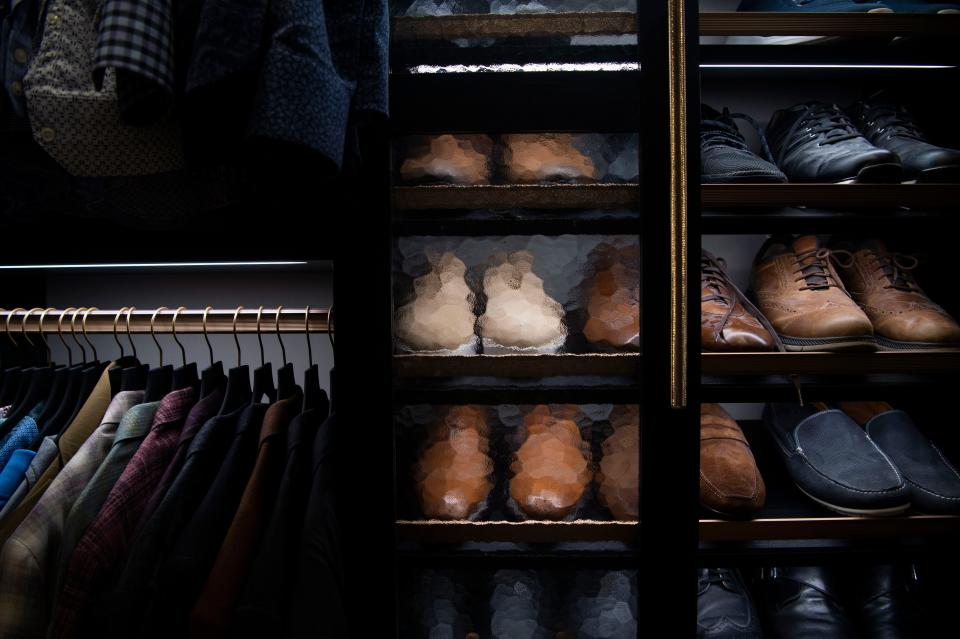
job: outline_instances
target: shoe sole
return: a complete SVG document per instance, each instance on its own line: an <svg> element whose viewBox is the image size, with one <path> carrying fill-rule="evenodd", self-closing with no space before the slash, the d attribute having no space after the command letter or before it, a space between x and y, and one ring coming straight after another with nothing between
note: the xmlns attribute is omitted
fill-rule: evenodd
<svg viewBox="0 0 960 639"><path fill-rule="evenodd" d="M913 183L953 183L960 182L960 165L946 165L948 166L937 167L921 171L917 176Z"/></svg>
<svg viewBox="0 0 960 639"><path fill-rule="evenodd" d="M900 183L903 175L903 169L902 165L894 163L886 163L882 164L877 164L864 167L858 172L857 176L835 182L839 184L862 183Z"/></svg>
<svg viewBox="0 0 960 639"><path fill-rule="evenodd" d="M786 183L786 178L767 173L751 172L733 172L735 173L705 175L701 176L701 182L706 184L725 183Z"/></svg>
<svg viewBox="0 0 960 639"><path fill-rule="evenodd" d="M871 9L866 12L868 13L894 13L894 10L890 8L874 8L876 9Z"/></svg>
<svg viewBox="0 0 960 639"><path fill-rule="evenodd" d="M874 336L879 350L891 351L914 350L948 350L953 351L960 350L960 344L956 343L916 342L900 341L887 338L880 336Z"/></svg>
<svg viewBox="0 0 960 639"><path fill-rule="evenodd" d="M794 337L783 335L779 335L786 351L794 352L808 352L821 351L830 352L853 351L877 351L877 344L874 337L868 335L862 336L840 337L806 338Z"/></svg>
<svg viewBox="0 0 960 639"><path fill-rule="evenodd" d="M799 485L795 484L800 491L810 499L823 507L840 514L851 516L888 517L901 515L905 513L909 510L911 505L909 502L905 505L881 509L856 509L838 506L812 496Z"/></svg>

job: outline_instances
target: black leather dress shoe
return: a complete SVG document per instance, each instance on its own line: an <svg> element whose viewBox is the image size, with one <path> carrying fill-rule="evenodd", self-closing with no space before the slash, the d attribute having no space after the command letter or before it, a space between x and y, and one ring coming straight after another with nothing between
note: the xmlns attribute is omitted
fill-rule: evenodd
<svg viewBox="0 0 960 639"><path fill-rule="evenodd" d="M769 627L779 639L858 639L856 629L841 602L842 597L836 575L820 567L766 568L761 579L760 594L764 611L769 622Z"/></svg>
<svg viewBox="0 0 960 639"><path fill-rule="evenodd" d="M922 618L918 613L912 587L914 580L909 568L883 565L869 568L851 575L852 598L851 607L857 606L860 629L863 636L873 639L917 639L926 636L922 628Z"/></svg>
<svg viewBox="0 0 960 639"><path fill-rule="evenodd" d="M738 573L732 569L723 568L719 569L701 569L699 573L698 586L697 639L759 639L762 635L756 611L748 593Z"/></svg>
<svg viewBox="0 0 960 639"><path fill-rule="evenodd" d="M941 147L930 143L916 124L910 113L902 106L896 106L882 100L859 101L847 109L848 114L866 138L876 146L896 153L905 169L903 179L921 182L955 182L960 180L960 150Z"/></svg>
<svg viewBox="0 0 960 639"><path fill-rule="evenodd" d="M900 182L903 172L898 156L892 151L876 147L863 136L839 107L819 102L809 102L775 112L768 125L766 136L776 162L791 182L885 182Z"/></svg>

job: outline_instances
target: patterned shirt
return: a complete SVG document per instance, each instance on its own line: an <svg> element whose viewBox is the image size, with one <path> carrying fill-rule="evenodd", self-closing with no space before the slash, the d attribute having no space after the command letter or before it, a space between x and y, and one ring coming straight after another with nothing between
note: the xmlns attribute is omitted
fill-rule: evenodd
<svg viewBox="0 0 960 639"><path fill-rule="evenodd" d="M102 423L86 441L58 474L27 517L13 533L0 550L0 636L9 639L26 639L44 636L52 607L53 571L60 546L68 512L109 451L123 416L128 410L143 399L143 391L122 391L115 396L104 414Z"/></svg>
<svg viewBox="0 0 960 639"><path fill-rule="evenodd" d="M31 0L0 0L0 75L3 85L0 94L0 129L13 127L18 120L21 124L25 119L27 114L23 85L23 79L33 53L32 40L42 2Z"/></svg>
<svg viewBox="0 0 960 639"><path fill-rule="evenodd" d="M92 611L91 606L108 587L120 570L135 529L152 492L174 454L184 422L194 402L195 392L192 386L166 394L158 407L150 431L112 488L96 518L89 526L73 552L56 607L50 633L60 639L86 636Z"/></svg>

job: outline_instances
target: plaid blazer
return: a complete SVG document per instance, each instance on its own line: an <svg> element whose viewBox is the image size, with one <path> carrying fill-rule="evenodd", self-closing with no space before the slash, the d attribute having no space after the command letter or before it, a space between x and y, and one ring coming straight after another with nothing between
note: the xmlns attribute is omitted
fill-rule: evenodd
<svg viewBox="0 0 960 639"><path fill-rule="evenodd" d="M106 589L122 567L132 537L148 499L174 454L184 422L194 402L195 394L193 386L166 394L161 401L154 417L151 429L111 489L98 513L74 549L57 602L50 631L52 636L62 639L85 636L92 605Z"/></svg>
<svg viewBox="0 0 960 639"><path fill-rule="evenodd" d="M104 414L102 423L80 448L52 482L31 511L0 550L0 636L11 639L42 637L50 617L54 568L68 512L76 499L108 453L122 417L127 410L143 400L143 391L123 391L114 397Z"/></svg>

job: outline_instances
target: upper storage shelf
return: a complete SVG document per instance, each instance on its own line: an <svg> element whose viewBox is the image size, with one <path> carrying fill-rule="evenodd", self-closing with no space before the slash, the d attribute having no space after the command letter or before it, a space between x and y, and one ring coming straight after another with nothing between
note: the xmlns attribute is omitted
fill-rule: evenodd
<svg viewBox="0 0 960 639"><path fill-rule="evenodd" d="M841 37L852 37L951 36L960 33L960 15L895 13L843 13L731 12L700 13L700 36L752 35L763 36L788 35L807 35Z"/></svg>

